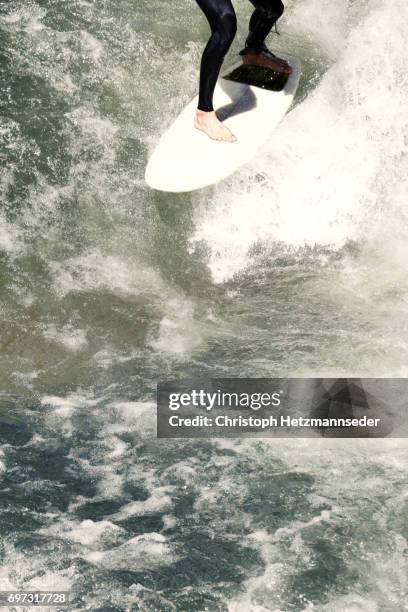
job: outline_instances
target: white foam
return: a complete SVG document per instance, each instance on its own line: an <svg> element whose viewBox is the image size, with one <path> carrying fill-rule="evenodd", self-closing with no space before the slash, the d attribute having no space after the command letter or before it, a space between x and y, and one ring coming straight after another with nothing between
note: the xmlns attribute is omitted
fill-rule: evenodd
<svg viewBox="0 0 408 612"><path fill-rule="evenodd" d="M160 289L165 286L158 273L152 269L137 263L134 259L126 259L113 255L106 255L97 250L87 252L77 257L70 258L61 263L53 262L52 267L54 274L54 283L55 291L62 297L72 291L77 291L102 288L110 289L117 294L124 295L138 295L155 288Z"/></svg>
<svg viewBox="0 0 408 612"><path fill-rule="evenodd" d="M363 597L357 593L352 593L347 595L333 598L325 605L316 606L310 605L305 608L305 612L378 612L382 609L376 601L368 597Z"/></svg>
<svg viewBox="0 0 408 612"><path fill-rule="evenodd" d="M0 590L5 591L12 590L16 590L17 586L10 578L9 570L7 567L3 566L4 567L0 567Z"/></svg>
<svg viewBox="0 0 408 612"><path fill-rule="evenodd" d="M141 432L145 435L155 435L156 427L156 405L150 402L131 402L117 401L107 406L114 413L114 420L105 427L106 436L111 436L112 442L113 453L120 452L125 452L125 449L117 438L117 434L129 431L129 429Z"/></svg>
<svg viewBox="0 0 408 612"><path fill-rule="evenodd" d="M94 549L105 546L105 543L111 543L122 539L127 531L107 520L95 521L88 519L81 522L66 520L54 523L49 527L39 530L40 533L66 539L78 543L87 548Z"/></svg>
<svg viewBox="0 0 408 612"><path fill-rule="evenodd" d="M3 449L0 449L0 476L7 470L6 463L1 459L4 459L5 455L5 453Z"/></svg>
<svg viewBox="0 0 408 612"><path fill-rule="evenodd" d="M28 34L32 34L42 30L44 27L40 20L46 15L46 10L31 2L28 6L19 6L5 14L0 16L0 22L6 26L8 26L11 31L25 30Z"/></svg>
<svg viewBox="0 0 408 612"><path fill-rule="evenodd" d="M129 540L117 548L104 552L96 551L88 554L84 557L92 563L100 564L109 569L124 569L128 570L130 566L133 571L151 568L158 567L172 563L176 558L171 549L166 539L163 535L154 532L138 536Z"/></svg>
<svg viewBox="0 0 408 612"><path fill-rule="evenodd" d="M82 30L80 33L80 38L82 47L90 56L94 62L98 62L100 60L103 53L104 49L102 42L88 32Z"/></svg>
<svg viewBox="0 0 408 612"><path fill-rule="evenodd" d="M73 435L75 429L72 420L77 410L86 407L90 409L96 405L98 402L88 395L77 392L64 397L50 395L46 395L41 398L41 405L53 408L47 411L47 424L64 436L69 437Z"/></svg>
<svg viewBox="0 0 408 612"><path fill-rule="evenodd" d="M168 300L166 308L167 313L161 320L157 337L151 341L151 346L156 350L176 354L181 354L190 352L202 344L202 337L194 321L194 309L191 303L177 299Z"/></svg>
<svg viewBox="0 0 408 612"><path fill-rule="evenodd" d="M172 500L169 494L169 487L156 487L151 493L150 497L144 501L132 501L122 507L119 512L116 513L112 516L117 520L125 519L131 516L139 516L159 512L164 512L170 510L172 507Z"/></svg>
<svg viewBox="0 0 408 612"><path fill-rule="evenodd" d="M54 414L63 417L71 417L75 409L81 406L94 406L98 402L88 395L78 392L70 394L65 397L50 395L46 395L41 398L42 405L47 406L52 406L54 409Z"/></svg>
<svg viewBox="0 0 408 612"><path fill-rule="evenodd" d="M72 579L66 571L57 571L53 572L48 572L42 575L38 575L24 584L24 588L27 590L50 591L70 591L72 584Z"/></svg>
<svg viewBox="0 0 408 612"><path fill-rule="evenodd" d="M318 44L321 50L329 56L334 59L341 53L345 38L347 34L347 22L349 11L349 2L346 0L338 0L334 3L329 0L321 0L317 3L316 0L303 0L291 6L286 10L287 26L298 34L302 33L307 35L314 44Z"/></svg>
<svg viewBox="0 0 408 612"><path fill-rule="evenodd" d="M9 223L0 215L0 249L8 253L12 253L16 251L20 246L19 241L19 234L16 228Z"/></svg>
<svg viewBox="0 0 408 612"><path fill-rule="evenodd" d="M55 325L51 324L47 326L43 332L44 337L64 346L68 351L76 352L80 351L87 346L87 330L83 329L77 329L70 324L66 325L59 330Z"/></svg>

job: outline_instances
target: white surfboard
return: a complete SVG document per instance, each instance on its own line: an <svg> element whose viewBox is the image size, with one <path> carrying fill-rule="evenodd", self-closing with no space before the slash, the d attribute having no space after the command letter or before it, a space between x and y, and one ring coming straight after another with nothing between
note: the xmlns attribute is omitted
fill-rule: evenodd
<svg viewBox="0 0 408 612"><path fill-rule="evenodd" d="M202 188L216 183L230 175L244 164L253 158L260 146L266 142L291 105L298 85L301 71L299 62L295 58L281 55L292 65L292 73L281 91L273 91L260 87L227 80L225 75L218 80L214 96L214 106L218 115L237 137L237 142L233 143L214 141L194 127L193 123L197 105L197 97L191 101L161 138L148 163L144 179L151 188L167 192L186 192ZM242 65L238 64L232 70Z"/></svg>

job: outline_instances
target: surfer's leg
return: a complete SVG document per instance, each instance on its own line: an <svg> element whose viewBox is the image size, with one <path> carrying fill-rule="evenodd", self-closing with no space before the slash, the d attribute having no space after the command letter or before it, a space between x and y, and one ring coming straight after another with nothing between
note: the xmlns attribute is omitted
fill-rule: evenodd
<svg viewBox="0 0 408 612"><path fill-rule="evenodd" d="M209 23L211 30L211 35L202 55L200 75L199 109L208 112L213 110L213 94L222 64L225 56L228 51L236 33L237 27L236 15L234 9L230 0L197 0L198 4L204 13Z"/></svg>
<svg viewBox="0 0 408 612"><path fill-rule="evenodd" d="M249 0L256 7L250 19L249 28L249 33L246 42L245 48L241 53L244 63L249 64L255 64L269 67L277 71L290 74L293 70L285 60L278 58L269 51L265 45L265 40L275 23L282 15L284 11L284 6L281 0Z"/></svg>
<svg viewBox="0 0 408 612"><path fill-rule="evenodd" d="M213 109L213 96L215 87L225 55L228 51L236 33L237 26L236 15L231 0L196 0L207 18L211 29L211 36L204 50L201 62L199 96L198 108L195 122L195 126L209 135L213 139L219 140L236 141L235 137L231 133L218 119Z"/></svg>

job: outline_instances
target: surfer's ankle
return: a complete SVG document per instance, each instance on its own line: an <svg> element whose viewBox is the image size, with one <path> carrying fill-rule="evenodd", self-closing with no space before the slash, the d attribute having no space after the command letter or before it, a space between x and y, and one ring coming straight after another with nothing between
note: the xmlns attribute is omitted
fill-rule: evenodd
<svg viewBox="0 0 408 612"><path fill-rule="evenodd" d="M205 111L198 108L197 107L196 114L196 119L200 121L204 121L209 119L211 116L215 116L215 112L214 110L210 111Z"/></svg>
<svg viewBox="0 0 408 612"><path fill-rule="evenodd" d="M194 122L195 127L199 129L205 129L211 123L218 120L215 114L215 111L205 111L197 109L195 117Z"/></svg>

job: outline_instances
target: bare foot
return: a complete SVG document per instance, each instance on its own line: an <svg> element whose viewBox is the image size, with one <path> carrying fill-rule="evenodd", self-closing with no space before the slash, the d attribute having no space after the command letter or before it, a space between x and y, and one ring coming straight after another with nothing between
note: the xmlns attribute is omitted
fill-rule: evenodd
<svg viewBox="0 0 408 612"><path fill-rule="evenodd" d="M277 72L288 74L292 74L292 67L284 60L275 56L271 53L267 52L262 52L258 54L251 52L247 52L243 57L243 61L244 65L256 65L269 68Z"/></svg>
<svg viewBox="0 0 408 612"><path fill-rule="evenodd" d="M194 122L195 127L208 135L212 140L224 141L232 143L238 139L232 133L217 117L215 111L209 112L198 110L197 111Z"/></svg>

